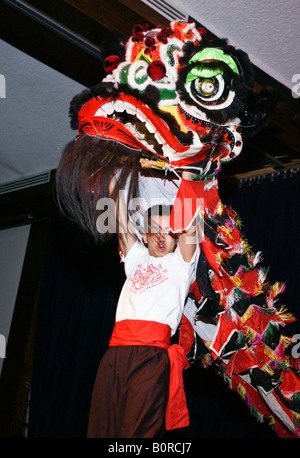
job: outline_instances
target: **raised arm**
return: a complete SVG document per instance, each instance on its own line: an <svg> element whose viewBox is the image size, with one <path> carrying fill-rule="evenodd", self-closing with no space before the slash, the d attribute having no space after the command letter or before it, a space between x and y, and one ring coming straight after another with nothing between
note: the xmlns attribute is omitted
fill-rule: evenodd
<svg viewBox="0 0 300 458"><path fill-rule="evenodd" d="M181 254L185 262L190 262L194 255L196 248L199 243L198 236L198 227L199 219L197 216L188 230L180 234L178 242ZM182 178L186 180L191 180L192 173L186 171L182 172Z"/></svg>
<svg viewBox="0 0 300 458"><path fill-rule="evenodd" d="M120 201L120 196L115 196L115 192L116 179L115 177L110 181L109 190L109 197L114 198L115 204L115 211L116 223L119 245L119 247L123 255L126 256L128 252L133 245L136 241L137 237L131 230L131 226L128 220L127 203L122 197Z"/></svg>

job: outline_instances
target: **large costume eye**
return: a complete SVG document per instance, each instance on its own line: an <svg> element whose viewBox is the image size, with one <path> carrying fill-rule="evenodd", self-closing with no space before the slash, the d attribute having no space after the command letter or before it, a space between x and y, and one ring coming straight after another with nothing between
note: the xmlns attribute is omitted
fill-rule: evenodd
<svg viewBox="0 0 300 458"><path fill-rule="evenodd" d="M206 48L194 55L189 61L189 70L185 78L185 89L190 96L196 103L209 109L220 109L225 108L231 104L235 94L231 89L233 78L239 76L239 73L237 65L233 58L218 48Z"/></svg>
<svg viewBox="0 0 300 458"><path fill-rule="evenodd" d="M231 103L230 90L231 83L231 78L224 75L224 76L220 73L210 77L204 76L200 76L195 78L190 81L186 82L186 89L194 100L196 102L201 105L205 105L212 108L220 105L226 103L227 99L229 99L227 103ZM204 75L208 72L203 71L202 72Z"/></svg>

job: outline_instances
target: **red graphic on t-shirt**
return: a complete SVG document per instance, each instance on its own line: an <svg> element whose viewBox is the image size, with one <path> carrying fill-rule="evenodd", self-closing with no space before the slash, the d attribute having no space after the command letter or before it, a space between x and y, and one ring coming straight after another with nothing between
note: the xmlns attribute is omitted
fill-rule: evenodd
<svg viewBox="0 0 300 458"><path fill-rule="evenodd" d="M168 279L166 274L168 269L163 269L161 265L155 266L153 264L149 264L146 269L142 269L142 265L138 265L136 269L133 277L131 281L132 288L134 292L139 293L147 289L157 285Z"/></svg>

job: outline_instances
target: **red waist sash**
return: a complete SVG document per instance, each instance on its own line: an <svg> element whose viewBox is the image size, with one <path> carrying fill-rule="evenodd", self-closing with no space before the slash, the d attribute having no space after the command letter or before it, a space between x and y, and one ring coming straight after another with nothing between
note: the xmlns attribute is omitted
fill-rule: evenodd
<svg viewBox="0 0 300 458"><path fill-rule="evenodd" d="M136 320L124 320L116 322L110 341L109 346L128 346L133 345L152 346L167 349L170 362L170 372L169 395L166 412L166 417L165 421L167 430L189 426L189 415L187 407L182 373L183 369L189 367L189 364L184 350L179 344L170 345L171 330L168 325L152 321Z"/></svg>

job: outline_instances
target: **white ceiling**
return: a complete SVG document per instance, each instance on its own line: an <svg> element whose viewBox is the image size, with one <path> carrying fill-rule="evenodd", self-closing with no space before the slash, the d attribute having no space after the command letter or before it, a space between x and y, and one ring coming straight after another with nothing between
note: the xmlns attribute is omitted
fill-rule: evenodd
<svg viewBox="0 0 300 458"><path fill-rule="evenodd" d="M70 128L68 114L70 101L74 95L80 92L84 88L77 83L11 46L4 41L0 41L0 74L4 75L6 84L6 97L0 99L0 114L1 118L0 127L0 184L39 174L56 168L63 148L76 135Z"/></svg>
<svg viewBox="0 0 300 458"><path fill-rule="evenodd" d="M0 139L0 185L13 181L43 173L56 168L63 148L76 134L70 129L68 115L69 103L73 96L83 89L81 85L23 53L2 41L0 45L0 75L4 76L6 83L6 94L0 89ZM300 0L213 0L184 0L168 0L168 4L191 16L219 37L228 37L232 44L247 51L253 63L287 87L292 88L292 76L300 73Z"/></svg>

